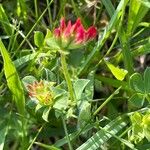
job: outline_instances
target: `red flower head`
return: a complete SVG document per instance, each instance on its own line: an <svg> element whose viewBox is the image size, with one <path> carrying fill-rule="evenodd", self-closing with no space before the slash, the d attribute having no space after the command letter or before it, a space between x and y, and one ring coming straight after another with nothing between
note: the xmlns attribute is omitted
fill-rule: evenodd
<svg viewBox="0 0 150 150"><path fill-rule="evenodd" d="M71 49L79 47L92 40L96 37L97 33L97 31L95 27L93 26L90 27L86 30L83 26L79 17L73 25L70 20L66 26L65 20L63 17L60 22L60 26L54 30L54 35L57 40L59 40L59 43L61 43L61 46L59 47L64 48Z"/></svg>

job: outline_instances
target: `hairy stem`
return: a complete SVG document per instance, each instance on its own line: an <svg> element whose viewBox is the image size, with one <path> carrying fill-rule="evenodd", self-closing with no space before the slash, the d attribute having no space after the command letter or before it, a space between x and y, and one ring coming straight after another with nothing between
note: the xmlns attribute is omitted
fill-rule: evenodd
<svg viewBox="0 0 150 150"><path fill-rule="evenodd" d="M61 52L61 63L63 71L63 73L65 77L65 79L67 83L68 89L70 96L71 101L74 102L74 93L72 84L69 73L67 67L66 58L65 54L62 54Z"/></svg>

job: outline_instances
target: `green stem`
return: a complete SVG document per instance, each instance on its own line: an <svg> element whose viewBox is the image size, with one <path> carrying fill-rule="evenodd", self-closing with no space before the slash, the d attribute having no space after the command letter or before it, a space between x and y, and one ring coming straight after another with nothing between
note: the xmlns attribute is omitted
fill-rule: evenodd
<svg viewBox="0 0 150 150"><path fill-rule="evenodd" d="M48 7L48 14L50 22L50 26L52 30L52 23L53 25L52 21L53 23L52 18L50 7ZM49 3L49 0L46 0L48 6Z"/></svg>
<svg viewBox="0 0 150 150"><path fill-rule="evenodd" d="M123 59L125 67L125 68L128 72L128 76L127 74L128 80L131 74L132 75L134 72L133 60L131 52L130 47L129 37L127 35L123 26L121 26L118 31L119 31L119 39L121 44L122 50ZM126 8L125 4L122 9L122 13L121 20L119 21L123 22L124 17L125 13L125 6ZM127 4L128 0L126 2Z"/></svg>
<svg viewBox="0 0 150 150"><path fill-rule="evenodd" d="M65 133L66 136L68 141L69 150L73 150L70 139L67 129L65 121L63 117L62 116L62 120Z"/></svg>
<svg viewBox="0 0 150 150"><path fill-rule="evenodd" d="M35 28L44 15L45 14L47 10L50 6L52 4L53 0L51 0L49 4L47 6L43 12L39 17L36 22L32 27L25 37L24 38L18 47L16 51L17 52L22 46L32 32ZM12 55L15 56L15 55L16 54Z"/></svg>
<svg viewBox="0 0 150 150"><path fill-rule="evenodd" d="M38 18L38 11L37 0L34 0L35 13L35 16L37 20Z"/></svg>
<svg viewBox="0 0 150 150"><path fill-rule="evenodd" d="M113 93L102 103L103 104L99 106L97 110L93 113L94 116L97 115L97 114L108 102L112 99L114 95L118 94L118 93L121 88L121 86L115 90L114 93Z"/></svg>
<svg viewBox="0 0 150 150"><path fill-rule="evenodd" d="M63 71L63 73L65 77L65 79L67 83L68 89L70 96L71 101L74 102L74 93L73 88L70 77L67 67L66 59L65 54L61 53L61 63Z"/></svg>
<svg viewBox="0 0 150 150"><path fill-rule="evenodd" d="M128 69L128 77L134 73L133 60L132 55L130 50L130 46L128 38L125 33L123 27L120 32L120 38L119 36L122 47L122 52L125 68L127 71Z"/></svg>
<svg viewBox="0 0 150 150"><path fill-rule="evenodd" d="M45 124L42 125L42 126L38 131L31 143L27 149L28 150L30 150L32 146L36 140L38 136L42 130Z"/></svg>

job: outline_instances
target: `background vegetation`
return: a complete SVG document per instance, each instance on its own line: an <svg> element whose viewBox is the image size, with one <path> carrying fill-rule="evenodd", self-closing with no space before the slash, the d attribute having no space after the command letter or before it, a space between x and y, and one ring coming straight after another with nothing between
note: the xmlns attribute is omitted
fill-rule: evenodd
<svg viewBox="0 0 150 150"><path fill-rule="evenodd" d="M150 95L150 70L149 66L150 40L150 17L149 12L150 4L150 0L65 0L46 0L42 1L34 0L1 0L0 9L0 83L0 150L12 150L47 149L52 150L69 149L84 150L109 149L113 150L128 149L150 149L150 113L149 109ZM53 30L59 26L61 17L65 17L67 23L70 19L74 23L78 17L86 29L93 24L97 28L98 34L96 39L79 48L72 50L67 54L58 50L55 46L56 43L50 40L53 35ZM53 100L51 105L41 105L34 99L29 96L29 85L40 81L45 83L42 89L49 88L53 91L55 102ZM64 53L66 57L67 69L68 77L71 82L76 101L70 101L71 90L66 81L66 71L63 66L61 55Z"/></svg>

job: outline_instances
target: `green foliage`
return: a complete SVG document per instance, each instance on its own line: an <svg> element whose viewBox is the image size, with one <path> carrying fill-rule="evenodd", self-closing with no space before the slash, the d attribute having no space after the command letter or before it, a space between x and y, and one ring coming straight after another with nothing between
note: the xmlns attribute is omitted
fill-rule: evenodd
<svg viewBox="0 0 150 150"><path fill-rule="evenodd" d="M118 68L119 67L116 67L112 64L108 62L106 62L106 64L112 73L117 79L122 81L125 77L128 72L126 70Z"/></svg>
<svg viewBox="0 0 150 150"><path fill-rule="evenodd" d="M43 44L44 40L44 36L42 32L38 31L37 30L34 34L34 42L37 47L41 47Z"/></svg>
<svg viewBox="0 0 150 150"><path fill-rule="evenodd" d="M145 115L144 115L138 112L135 112L130 118L131 120L132 128L129 133L130 133L129 136L130 140L136 142L134 143L139 143L145 136L147 140L150 141L150 115L148 111Z"/></svg>
<svg viewBox="0 0 150 150"><path fill-rule="evenodd" d="M4 45L0 39L0 51L2 55L4 63L4 71L7 82L7 84L9 88L12 93L13 96L16 103L16 105L20 114L24 115L25 111L25 100L24 93L21 81L20 80L18 74L14 65Z"/></svg>
<svg viewBox="0 0 150 150"><path fill-rule="evenodd" d="M102 149L113 149L117 150L126 149L140 150L150 148L150 115L149 111L150 93L150 70L149 63L150 43L149 33L150 33L149 13L150 3L148 0L118 0L85 1L65 0L61 1L55 0L38 1L14 0L1 1L0 8L0 29L1 33L0 48L0 119L0 150L20 150L41 149L58 150L62 149L67 150L82 150L87 149L91 150ZM66 18L66 23L70 21L74 24L77 18L80 18L81 23L87 32L83 31L82 26L73 32L74 25L71 29L70 24L66 24L63 29L63 22L59 23L62 17ZM90 26L96 27L97 31L97 38L91 40L92 34L88 38L86 35ZM74 40L77 37L83 40L82 46ZM58 38L54 33L56 28L59 29L61 37L58 31Z"/></svg>
<svg viewBox="0 0 150 150"><path fill-rule="evenodd" d="M5 32L6 32L7 35L11 35L12 34L12 30L13 30L11 26L10 25L9 19L8 18L6 14L4 9L3 8L2 4L0 4L0 20Z"/></svg>
<svg viewBox="0 0 150 150"><path fill-rule="evenodd" d="M127 31L130 36L133 32L134 32L137 27L139 23L148 11L148 7L147 6L149 5L144 5L142 4L146 2L138 0L137 0L134 0L130 1L129 15L128 20L128 24Z"/></svg>
<svg viewBox="0 0 150 150"><path fill-rule="evenodd" d="M1 124L0 135L0 150L3 150L4 145L5 141L5 138L7 133L7 129L8 127L3 125L3 127Z"/></svg>
<svg viewBox="0 0 150 150"><path fill-rule="evenodd" d="M130 87L136 92L129 100L134 106L141 107L143 106L145 98L147 98L148 102L149 101L149 97L148 99L150 91L149 88L150 81L149 80L150 73L150 69L148 66L144 72L143 78L142 75L138 73L134 73L130 78Z"/></svg>

